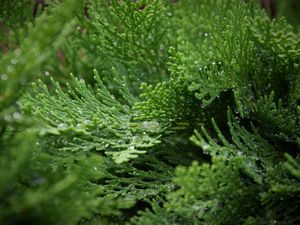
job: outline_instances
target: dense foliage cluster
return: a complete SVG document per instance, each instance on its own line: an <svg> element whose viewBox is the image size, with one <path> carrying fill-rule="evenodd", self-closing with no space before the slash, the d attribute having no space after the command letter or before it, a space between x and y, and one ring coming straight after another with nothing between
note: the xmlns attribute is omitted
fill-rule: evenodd
<svg viewBox="0 0 300 225"><path fill-rule="evenodd" d="M4 0L0 8L0 45L2 49L0 67L0 224L7 225L29 224L58 225L142 224L225 225L229 224L262 225L300 225L300 34L297 27L299 19L293 11L300 5L295 1L279 2L276 18L270 18L268 11L261 8L257 1L212 0L112 0L16 1Z"/></svg>

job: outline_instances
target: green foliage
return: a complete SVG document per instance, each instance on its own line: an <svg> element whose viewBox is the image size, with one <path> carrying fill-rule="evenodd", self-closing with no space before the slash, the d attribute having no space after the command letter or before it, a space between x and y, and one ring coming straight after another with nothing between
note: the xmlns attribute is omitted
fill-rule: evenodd
<svg viewBox="0 0 300 225"><path fill-rule="evenodd" d="M72 224L76 223L83 217L88 217L94 211L101 210L102 214L108 213L109 214L119 207L125 207L125 203L114 201L111 197L101 198L101 190L91 180L102 178L100 174L95 171L103 160L99 157L91 156L78 158L71 163L67 168L61 163L61 159L46 154L40 151L36 145L37 139L35 132L29 131L25 131L9 135L1 139L1 181L0 185L1 195L1 205L0 220L1 224Z"/></svg>
<svg viewBox="0 0 300 225"><path fill-rule="evenodd" d="M300 20L299 13L297 13L299 10L300 6L299 1L295 0L287 0L285 1L278 1L278 7L277 5L278 14L287 18L287 19L291 24L295 25L295 28L299 29L299 22Z"/></svg>
<svg viewBox="0 0 300 225"><path fill-rule="evenodd" d="M28 22L32 22L34 17L34 1L29 1L23 0L25 1L11 0L2 0L0 7L0 43L8 45L9 48L15 48L14 44L19 44L21 40L28 31L26 28Z"/></svg>
<svg viewBox="0 0 300 225"><path fill-rule="evenodd" d="M168 201L162 214L154 209L154 213L149 211L142 213L140 219L135 219L136 225L144 221L155 221L164 218L168 218L166 224L178 223L183 224L202 224L204 221L209 224L271 224L275 223L282 224L297 224L300 219L297 214L297 207L290 207L288 211L283 209L289 205L297 206L299 199L298 163L291 156L287 155L288 163L278 164L279 159L284 160L284 155L278 152L271 144L267 142L257 133L249 133L246 129L230 119L232 115L229 113L229 125L233 143L228 143L213 120L213 125L222 144L218 144L207 132L203 127L201 134L196 131L191 140L205 152L211 155L212 159L211 164L194 162L190 167L178 167L174 181L180 188L167 194ZM285 185L279 184L284 180ZM297 178L291 180L291 176ZM279 213L282 209L285 213Z"/></svg>
<svg viewBox="0 0 300 225"><path fill-rule="evenodd" d="M3 110L9 106L20 96L22 88L28 81L31 81L36 73L40 72L39 67L47 61L53 54L53 48L57 49L64 39L62 37L66 35L71 31L70 26L72 22L66 24L62 21L71 19L78 9L78 5L71 0L64 3L68 8L66 11L64 6L58 6L51 9L50 15L44 15L38 18L34 27L31 23L28 31L29 35L15 50L1 56L0 73L1 73L0 92L0 110ZM47 29L49 25L52 29Z"/></svg>
<svg viewBox="0 0 300 225"><path fill-rule="evenodd" d="M94 93L91 87L87 86L83 80L79 80L72 76L71 80L74 85L73 89L67 82L67 90L65 93L58 83L53 82L56 89L56 95L50 95L46 85L42 83L37 87L35 87L35 92L38 93L40 88L40 93L34 97L29 97L28 106L33 105L31 110L34 114L39 115L49 123L50 127L43 131L57 136L48 138L54 139L53 148L67 151L78 152L94 150L99 151L103 151L114 158L117 163L121 163L146 152L144 149L151 147L160 142L159 140L161 127L159 123L155 121L148 121L136 123L131 122L133 113L130 107L135 102L134 98L122 84L120 87L120 91L123 97L128 103L123 105L113 96L103 84L97 72L95 72L96 92Z"/></svg>
<svg viewBox="0 0 300 225"><path fill-rule="evenodd" d="M168 64L168 68L170 72L171 77L168 82L163 82L159 83L154 87L145 83L141 84L142 93L140 97L142 101L138 102L134 105L134 108L137 112L136 120L157 120L165 122L182 121L188 121L199 116L201 110L195 110L195 108L200 108L199 102L197 102L195 98L193 93L188 90L189 81L186 78L187 74L186 70L180 59L180 55L175 53L175 49L171 47L170 51L172 56L170 56L170 61Z"/></svg>
<svg viewBox="0 0 300 225"><path fill-rule="evenodd" d="M0 224L68 224L72 225L121 224L182 224L186 225L205 224L220 225L224 224L267 225L272 224L293 225L299 224L300 182L299 139L300 127L300 41L296 26L289 25L284 17L272 18L253 1L215 0L187 0L183 1L139 0L46 1L46 8L35 13L35 2L25 1L4 1L0 8L1 42L9 48L0 55ZM288 8L279 8L279 14L286 14Z"/></svg>
<svg viewBox="0 0 300 225"><path fill-rule="evenodd" d="M104 73L113 66L117 66L121 67L123 71L127 73L130 81L129 85L134 88L142 81L153 82L165 79L166 71L165 61L168 50L168 43L165 37L166 30L168 26L167 14L164 6L162 2L158 0L151 0L133 1L129 0L121 1L114 0L110 1L100 1L92 1L88 13L89 21L84 20L82 24L86 24L86 30L83 35L83 45L87 53L87 57L93 59L93 63L98 70Z"/></svg>

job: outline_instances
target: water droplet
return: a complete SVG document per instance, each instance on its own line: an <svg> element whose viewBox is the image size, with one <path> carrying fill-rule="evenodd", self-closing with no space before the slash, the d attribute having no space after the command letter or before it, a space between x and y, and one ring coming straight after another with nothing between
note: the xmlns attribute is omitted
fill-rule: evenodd
<svg viewBox="0 0 300 225"><path fill-rule="evenodd" d="M164 50L164 45L162 44L160 44L160 46L159 50L162 51Z"/></svg>
<svg viewBox="0 0 300 225"><path fill-rule="evenodd" d="M237 116L235 116L235 119L237 123L240 123L240 118Z"/></svg>
<svg viewBox="0 0 300 225"><path fill-rule="evenodd" d="M202 143L201 141L201 148L204 150L202 151L206 151L210 149L210 145L207 143L203 141Z"/></svg>
<svg viewBox="0 0 300 225"><path fill-rule="evenodd" d="M67 126L68 125L64 123L60 123L58 126L58 128L66 128Z"/></svg>
<svg viewBox="0 0 300 225"><path fill-rule="evenodd" d="M87 124L91 124L92 121L90 120L85 120L84 123Z"/></svg>
<svg viewBox="0 0 300 225"><path fill-rule="evenodd" d="M134 146L130 146L129 145L128 150L135 150L135 147Z"/></svg>
<svg viewBox="0 0 300 225"><path fill-rule="evenodd" d="M13 69L13 66L12 65L9 65L8 64L7 69L10 73Z"/></svg>
<svg viewBox="0 0 300 225"><path fill-rule="evenodd" d="M131 173L135 176L139 175L139 172L135 170L136 171L134 171Z"/></svg>
<svg viewBox="0 0 300 225"><path fill-rule="evenodd" d="M77 123L77 128L84 128L84 125L79 123L78 125Z"/></svg>
<svg viewBox="0 0 300 225"><path fill-rule="evenodd" d="M21 54L21 50L20 49L16 49L15 51L15 55L18 56Z"/></svg>
<svg viewBox="0 0 300 225"><path fill-rule="evenodd" d="M9 77L5 74L2 74L1 77L2 80L7 80L8 78Z"/></svg>
<svg viewBox="0 0 300 225"><path fill-rule="evenodd" d="M198 211L199 211L200 207L196 205L194 205L192 206L193 210Z"/></svg>
<svg viewBox="0 0 300 225"><path fill-rule="evenodd" d="M132 142L135 143L137 142L138 138L138 136L133 136L132 138Z"/></svg>
<svg viewBox="0 0 300 225"><path fill-rule="evenodd" d="M13 65L17 63L17 59L13 58L12 60L11 58L11 64L13 64Z"/></svg>
<svg viewBox="0 0 300 225"><path fill-rule="evenodd" d="M32 185L37 186L38 186L44 183L45 181L46 180L42 177L38 177L32 180Z"/></svg>
<svg viewBox="0 0 300 225"><path fill-rule="evenodd" d="M142 126L144 130L151 132L158 132L160 128L160 126L158 122L156 121L146 121L142 123Z"/></svg>
<svg viewBox="0 0 300 225"><path fill-rule="evenodd" d="M21 114L17 112L14 112L13 114L13 118L16 119L20 119L21 118Z"/></svg>

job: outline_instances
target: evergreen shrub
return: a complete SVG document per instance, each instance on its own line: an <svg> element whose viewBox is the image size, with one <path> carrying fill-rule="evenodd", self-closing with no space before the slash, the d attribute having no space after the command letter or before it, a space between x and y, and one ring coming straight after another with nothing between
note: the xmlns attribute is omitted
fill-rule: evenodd
<svg viewBox="0 0 300 225"><path fill-rule="evenodd" d="M71 0L57 1L3 0L0 7L0 135L0 225L38 224L47 225L98 225L102 224L171 225L239 225L300 225L300 37L295 9L299 5L296 1L277 4L277 15L269 15L270 10L262 9L258 1L213 0Z"/></svg>

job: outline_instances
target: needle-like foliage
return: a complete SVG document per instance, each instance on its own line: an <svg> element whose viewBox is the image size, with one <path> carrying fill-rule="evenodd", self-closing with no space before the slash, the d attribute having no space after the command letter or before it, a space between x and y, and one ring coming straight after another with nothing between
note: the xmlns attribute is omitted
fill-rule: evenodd
<svg viewBox="0 0 300 225"><path fill-rule="evenodd" d="M44 132L54 135L49 138L54 140L51 145L54 149L58 149L75 152L84 152L93 150L102 151L113 157L117 163L122 163L147 151L143 150L160 143L159 139L162 128L158 122L154 121L132 122L133 113L131 108L135 101L135 99L130 93L123 80L119 80L120 92L127 104L120 103L108 90L103 84L96 71L94 78L96 82L95 92L90 87L85 84L84 80L80 80L72 76L71 81L73 85L67 83L67 90L64 92L59 84L53 81L55 88L56 95L50 94L45 84L41 83L33 89L38 93L35 97L29 97L28 106L32 105L32 110L34 114L39 115L49 123L49 127Z"/></svg>
<svg viewBox="0 0 300 225"><path fill-rule="evenodd" d="M295 225L300 223L300 163L299 159L300 133L300 37L293 14L288 16L293 26L283 17L275 17L289 12L290 2L278 4L278 12L262 9L256 1L212 0L104 0L24 1L14 5L6 0L0 7L0 30L4 31L1 35L0 92L0 223L5 225L22 224L68 224L73 225L124 224L167 225L176 224L191 225L200 224L219 225L242 224L246 225L269 224Z"/></svg>

